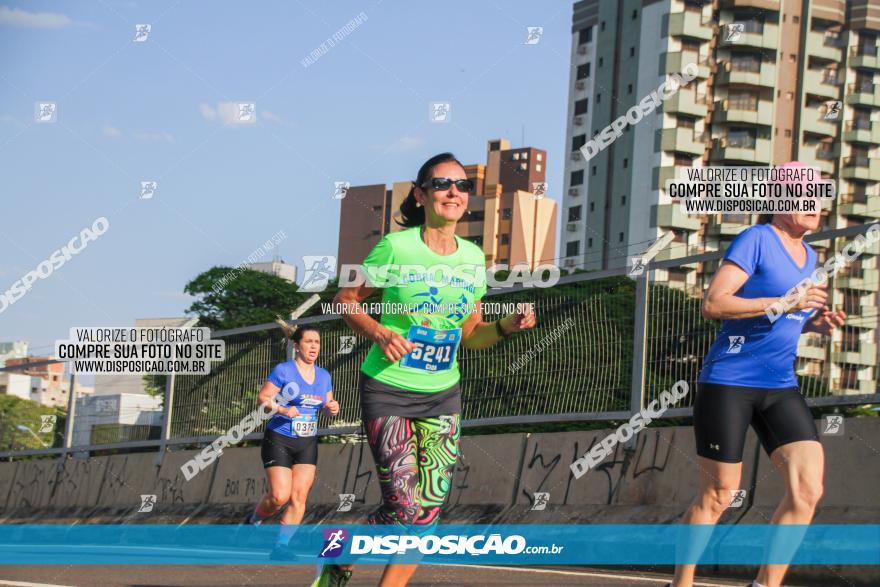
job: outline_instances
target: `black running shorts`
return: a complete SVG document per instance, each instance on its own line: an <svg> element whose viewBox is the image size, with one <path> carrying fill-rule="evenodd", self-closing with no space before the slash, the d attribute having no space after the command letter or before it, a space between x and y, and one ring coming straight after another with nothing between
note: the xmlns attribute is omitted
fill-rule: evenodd
<svg viewBox="0 0 880 587"><path fill-rule="evenodd" d="M750 424L754 429L768 455L782 445L798 441L819 440L817 429L812 415L798 388L771 389L700 383L694 403L694 427L698 455L712 460L731 463L741 463L747 430Z"/></svg>
<svg viewBox="0 0 880 587"><path fill-rule="evenodd" d="M299 438L292 438L267 429L264 434L261 446L261 456L264 468L272 466L280 466L290 468L294 465L301 464L317 465L318 448L317 437Z"/></svg>

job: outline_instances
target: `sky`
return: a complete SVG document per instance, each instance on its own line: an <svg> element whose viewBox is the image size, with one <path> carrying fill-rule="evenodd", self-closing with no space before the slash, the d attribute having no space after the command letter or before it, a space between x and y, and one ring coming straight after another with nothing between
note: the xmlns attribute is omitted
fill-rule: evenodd
<svg viewBox="0 0 880 587"><path fill-rule="evenodd" d="M137 318L182 316L194 299L182 293L187 281L216 265L237 266L280 230L286 235L275 252L302 271L301 256L337 254L340 203L332 198L335 180L361 185L412 179L424 159L449 150L466 163L485 163L486 141L506 136L514 147L526 145L547 150L548 196L561 201L570 58L572 2L477 1L431 4L386 0L359 2L270 1L257 3L190 1L0 1L0 290L1 294L98 219L106 218L107 229L0 313L0 341L26 340L33 354L48 354L72 327L131 326ZM231 122L238 102L254 102L257 120L250 125ZM429 121L430 102L451 102L451 121L443 124ZM53 121L37 122L37 103L57 104ZM544 27L539 43L526 45L527 27ZM140 199L142 181L156 181L154 197ZM357 24L330 45L325 41L355 18ZM145 41L134 42L137 24L151 25ZM301 62L324 43L329 48L312 63Z"/></svg>

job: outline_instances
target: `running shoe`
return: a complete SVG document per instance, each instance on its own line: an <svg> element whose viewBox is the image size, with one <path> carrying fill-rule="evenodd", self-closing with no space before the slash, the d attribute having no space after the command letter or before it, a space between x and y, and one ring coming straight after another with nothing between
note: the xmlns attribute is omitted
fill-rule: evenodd
<svg viewBox="0 0 880 587"><path fill-rule="evenodd" d="M329 564L324 566L320 575L316 578L311 587L342 587L348 582L352 575L352 570L343 570L335 565Z"/></svg>

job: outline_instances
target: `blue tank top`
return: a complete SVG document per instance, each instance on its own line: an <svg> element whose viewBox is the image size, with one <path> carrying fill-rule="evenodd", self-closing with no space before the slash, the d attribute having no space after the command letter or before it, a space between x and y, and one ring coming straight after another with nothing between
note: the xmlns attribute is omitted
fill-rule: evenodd
<svg viewBox="0 0 880 587"><path fill-rule="evenodd" d="M316 437L318 412L326 402L328 392L332 391L331 377L328 371L316 365L314 382L310 385L303 379L294 361L287 361L276 366L266 380L280 388L280 398L276 396L276 402L283 407L295 407L300 413L299 417L291 418L277 413L267 424L267 429L292 438Z"/></svg>
<svg viewBox="0 0 880 587"><path fill-rule="evenodd" d="M772 324L766 315L749 318L722 321L721 331L705 358L698 382L776 389L796 387L795 365L798 340L808 319L815 310L809 309L782 315ZM793 287L812 274L816 264L816 252L806 243L802 244L807 252L805 265L799 268L785 248L779 236L769 224L751 226L740 233L727 250L724 259L733 262L750 276L735 295L745 298L782 297Z"/></svg>

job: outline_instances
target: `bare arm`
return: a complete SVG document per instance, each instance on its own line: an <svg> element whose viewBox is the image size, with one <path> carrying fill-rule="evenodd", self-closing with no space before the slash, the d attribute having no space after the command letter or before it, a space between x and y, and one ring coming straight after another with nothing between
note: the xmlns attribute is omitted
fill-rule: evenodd
<svg viewBox="0 0 880 587"><path fill-rule="evenodd" d="M476 301L474 311L462 325L462 346L469 349L484 349L492 346L502 339L497 330L496 322L485 322L482 318L481 301ZM498 321L500 327L504 334L512 334L535 326L536 322L534 311L529 306L521 311L511 314Z"/></svg>
<svg viewBox="0 0 880 587"><path fill-rule="evenodd" d="M341 288L333 300L344 307L342 318L348 326L358 333L379 345L389 361L395 362L416 348L413 344L398 334L383 326L377 321L362 311L360 304L372 294L375 289L364 284L358 286Z"/></svg>
<svg viewBox="0 0 880 587"><path fill-rule="evenodd" d="M781 301L782 298L771 297L757 298L745 298L734 295L746 281L749 276L742 268L730 261L724 261L721 267L712 279L703 301L701 311L703 318L723 320L738 319L762 316L770 305ZM787 311L796 311L807 308L823 308L827 295L822 287L811 286L803 298Z"/></svg>
<svg viewBox="0 0 880 587"><path fill-rule="evenodd" d="M284 407L277 404L275 400L280 390L280 388L266 380L258 395L258 403L270 410L275 409L279 413L285 416L292 417L299 415L299 411L294 407Z"/></svg>

